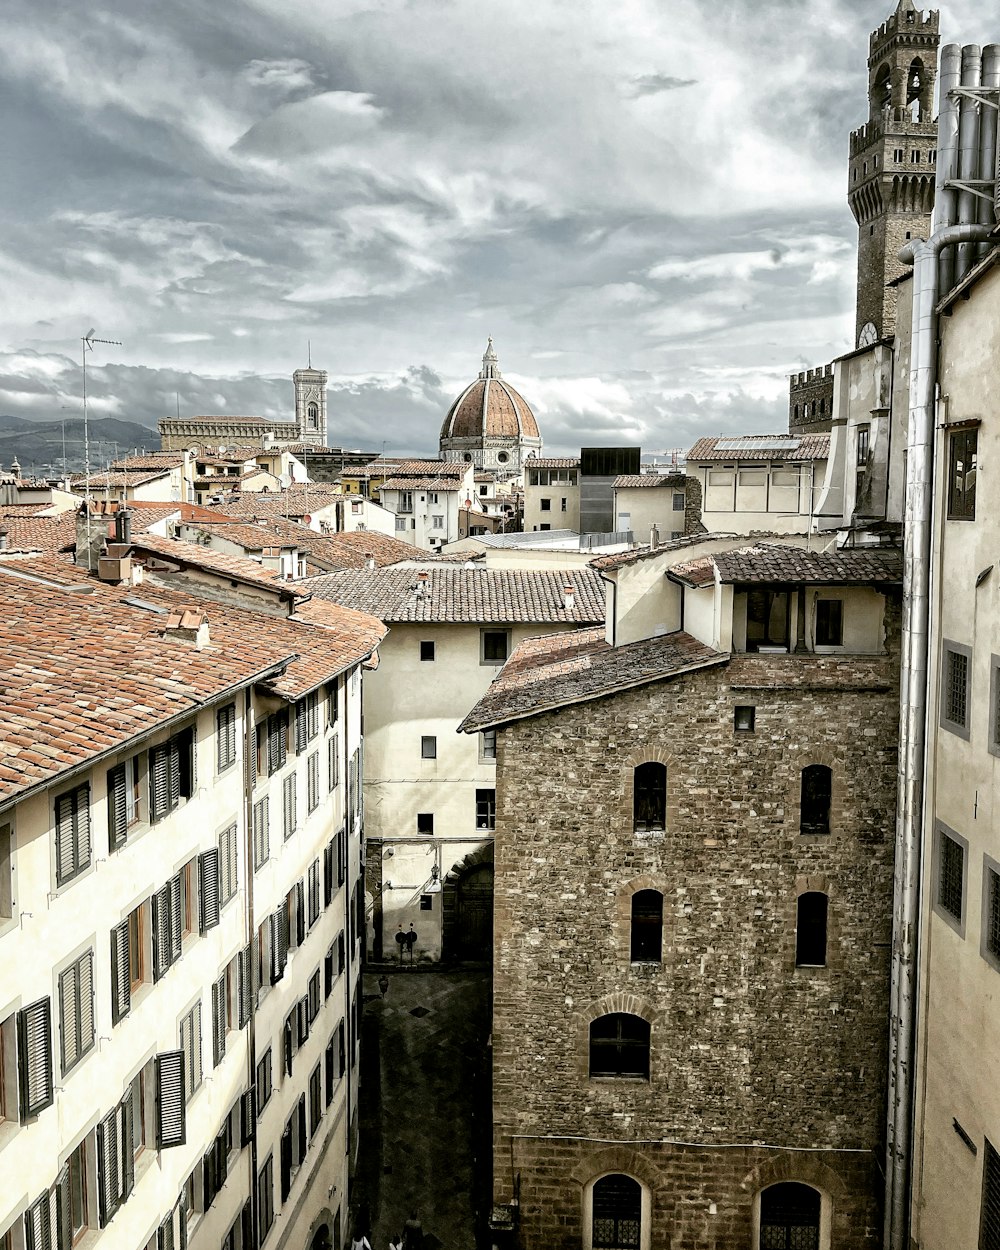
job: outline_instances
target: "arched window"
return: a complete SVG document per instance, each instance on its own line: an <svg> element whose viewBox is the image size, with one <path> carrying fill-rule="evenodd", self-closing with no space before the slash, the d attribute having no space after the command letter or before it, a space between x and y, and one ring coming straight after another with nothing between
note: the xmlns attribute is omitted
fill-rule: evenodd
<svg viewBox="0 0 1000 1250"><path fill-rule="evenodd" d="M796 965L818 967L827 965L827 940L828 896L823 892L810 891L799 895L797 902L796 940Z"/></svg>
<svg viewBox="0 0 1000 1250"><path fill-rule="evenodd" d="M648 1079L650 1067L650 1024L639 1016L623 1013L612 1013L598 1018L591 1023L589 1044L591 1076L622 1076Z"/></svg>
<svg viewBox="0 0 1000 1250"><path fill-rule="evenodd" d="M638 891L631 898L631 924L630 957L632 963L660 963L662 955L663 895L658 891L649 889Z"/></svg>
<svg viewBox="0 0 1000 1250"><path fill-rule="evenodd" d="M890 67L884 64L878 72L873 86L872 97L874 111L877 115L892 104L892 87Z"/></svg>
<svg viewBox="0 0 1000 1250"><path fill-rule="evenodd" d="M784 1182L772 1186L762 1192L760 1198L760 1225L759 1250L819 1250L821 1194L809 1186L793 1182Z"/></svg>
<svg viewBox="0 0 1000 1250"><path fill-rule="evenodd" d="M637 766L634 771L634 830L639 831L663 830L665 826L666 802L666 766L657 762L647 762Z"/></svg>
<svg viewBox="0 0 1000 1250"><path fill-rule="evenodd" d="M315 403L310 403L307 408L307 417L309 428L317 428L319 419L319 406Z"/></svg>
<svg viewBox="0 0 1000 1250"><path fill-rule="evenodd" d="M911 120L917 122L925 120L925 106L924 91L925 77L923 61L917 57L911 64L907 76L906 104Z"/></svg>
<svg viewBox="0 0 1000 1250"><path fill-rule="evenodd" d="M832 788L832 773L830 768L821 764L812 764L803 769L801 778L800 815L800 835L830 834L830 815Z"/></svg>
<svg viewBox="0 0 1000 1250"><path fill-rule="evenodd" d="M627 1176L613 1173L594 1182L592 1193L592 1232L591 1245L594 1250L627 1250L641 1246L642 1189L638 1182Z"/></svg>

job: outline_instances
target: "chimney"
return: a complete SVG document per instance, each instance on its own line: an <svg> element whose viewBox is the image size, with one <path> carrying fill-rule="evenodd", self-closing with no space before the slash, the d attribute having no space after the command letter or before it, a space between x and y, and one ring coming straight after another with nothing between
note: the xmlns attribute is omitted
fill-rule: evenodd
<svg viewBox="0 0 1000 1250"><path fill-rule="evenodd" d="M659 532L658 528L655 524L651 527L650 534L650 550L656 550L659 544Z"/></svg>
<svg viewBox="0 0 1000 1250"><path fill-rule="evenodd" d="M169 614L163 633L163 639L183 643L193 643L195 649L200 650L209 644L210 638L209 624L203 612L197 606L183 605Z"/></svg>
<svg viewBox="0 0 1000 1250"><path fill-rule="evenodd" d="M366 569L372 571L376 568L376 564L374 554L370 552L365 553Z"/></svg>
<svg viewBox="0 0 1000 1250"><path fill-rule="evenodd" d="M89 515L85 501L75 515L75 564L92 570L97 568L99 559L107 538L107 520L105 515L95 510L92 503Z"/></svg>
<svg viewBox="0 0 1000 1250"><path fill-rule="evenodd" d="M4 551L8 549L9 545L9 532L5 529L0 529L0 551Z"/></svg>
<svg viewBox="0 0 1000 1250"><path fill-rule="evenodd" d="M420 571L417 575L417 581L415 591L418 598L426 597L429 592L429 574L425 571Z"/></svg>
<svg viewBox="0 0 1000 1250"><path fill-rule="evenodd" d="M564 584L563 589L564 608L567 613L574 611L575 600L574 587L570 584Z"/></svg>
<svg viewBox="0 0 1000 1250"><path fill-rule="evenodd" d="M114 519L114 524L115 542L127 545L131 543L131 516L127 507L123 505L116 513Z"/></svg>

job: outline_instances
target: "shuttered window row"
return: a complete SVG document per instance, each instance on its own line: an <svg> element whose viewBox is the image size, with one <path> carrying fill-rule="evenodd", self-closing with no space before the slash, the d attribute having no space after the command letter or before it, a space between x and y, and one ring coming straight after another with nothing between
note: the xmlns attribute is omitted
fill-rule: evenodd
<svg viewBox="0 0 1000 1250"><path fill-rule="evenodd" d="M231 703L217 710L216 717L216 741L217 771L221 773L234 765L237 759L236 723L236 703Z"/></svg>
<svg viewBox="0 0 1000 1250"><path fill-rule="evenodd" d="M58 976L58 989L62 1074L66 1074L93 1048L95 1041L93 969L93 950L88 950Z"/></svg>
<svg viewBox="0 0 1000 1250"><path fill-rule="evenodd" d="M88 782L57 797L55 803L56 845L56 885L62 886L90 866L91 858L90 790Z"/></svg>

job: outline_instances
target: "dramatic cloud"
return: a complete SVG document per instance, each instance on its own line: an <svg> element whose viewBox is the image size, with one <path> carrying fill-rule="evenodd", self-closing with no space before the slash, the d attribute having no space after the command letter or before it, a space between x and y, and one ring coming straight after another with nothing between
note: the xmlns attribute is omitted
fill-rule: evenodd
<svg viewBox="0 0 1000 1250"><path fill-rule="evenodd" d="M80 401L79 337L91 326L125 346L100 350L89 362L95 411L152 424L163 414L226 410L285 417L291 404L290 371L311 357L331 374L331 439L430 453L450 399L476 373L488 333L495 336L503 368L536 409L548 451L628 437L651 449L686 446L699 432L782 429L787 374L852 346L855 228L845 202L847 133L865 118L867 34L893 7L854 0L626 0L621 4L516 0L488 9L469 0L238 0L222 8L191 0L156 6L90 5L85 23L70 0L12 0L0 49L5 191L0 206L0 412L51 419ZM940 9L945 37L980 43L997 34L977 0L958 0Z"/></svg>

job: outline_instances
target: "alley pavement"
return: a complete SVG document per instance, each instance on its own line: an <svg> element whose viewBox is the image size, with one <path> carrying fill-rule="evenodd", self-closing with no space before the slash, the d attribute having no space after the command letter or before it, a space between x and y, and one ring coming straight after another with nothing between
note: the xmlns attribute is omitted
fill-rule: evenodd
<svg viewBox="0 0 1000 1250"><path fill-rule="evenodd" d="M491 1199L490 992L489 970L465 968L453 971L388 970L389 987L383 1000L378 987L378 972L365 974L362 1031L361 1145L351 1209L367 1224L372 1250L386 1250L414 1208L424 1228L424 1250L476 1250L490 1245L484 1223Z"/></svg>

